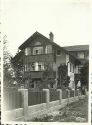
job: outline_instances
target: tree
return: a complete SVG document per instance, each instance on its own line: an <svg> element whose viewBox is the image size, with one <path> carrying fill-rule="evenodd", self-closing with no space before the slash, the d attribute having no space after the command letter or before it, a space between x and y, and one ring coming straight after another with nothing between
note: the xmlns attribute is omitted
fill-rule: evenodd
<svg viewBox="0 0 92 125"><path fill-rule="evenodd" d="M70 79L70 78L67 74L67 66L64 64L60 64L60 66L58 68L58 87L63 88L64 87L68 87L68 86Z"/></svg>
<svg viewBox="0 0 92 125"><path fill-rule="evenodd" d="M80 79L81 79L82 86L86 86L88 89L89 79L89 63L87 61L83 66L80 71L81 75Z"/></svg>
<svg viewBox="0 0 92 125"><path fill-rule="evenodd" d="M14 58L11 58L11 62L15 73L15 77L16 81L18 84L18 86L22 86L20 85L24 84L24 73L23 68L24 70L23 63L23 56L22 58L23 53L22 52L18 52L15 56Z"/></svg>
<svg viewBox="0 0 92 125"><path fill-rule="evenodd" d="M12 57L10 53L8 52L7 45L7 39L6 41L7 36L4 36L3 41L3 67L4 81L4 87L8 87L13 85L14 81L13 76L14 78L14 71L12 67L11 61L11 57Z"/></svg>
<svg viewBox="0 0 92 125"><path fill-rule="evenodd" d="M45 67L45 71L43 73L42 79L43 83L43 87L48 88L48 86L54 87L52 86L55 84L54 73L53 69L52 68L51 64L46 62Z"/></svg>

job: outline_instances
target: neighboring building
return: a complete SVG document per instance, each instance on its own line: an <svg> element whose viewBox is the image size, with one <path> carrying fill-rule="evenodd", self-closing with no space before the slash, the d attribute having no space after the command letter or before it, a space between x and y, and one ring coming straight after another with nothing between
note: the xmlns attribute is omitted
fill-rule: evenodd
<svg viewBox="0 0 92 125"><path fill-rule="evenodd" d="M51 80L51 83L45 83L48 87L52 88L57 86L58 73L58 68L60 65L61 64L65 64L68 68L68 76L70 76L70 79L72 83L72 88L74 88L74 75L76 71L76 68L79 64L80 63L78 59L75 58L77 57L72 56L69 52L60 46L55 43L54 40L54 36L52 32L49 34L49 38L48 38L44 36L38 32L35 32L32 36L25 41L19 48L19 52L14 58L15 61L21 60L24 68L23 69L24 76L25 80L25 85L29 85L32 88L36 88L43 84L44 80L43 77L44 73L48 68L51 71L49 75L49 80ZM53 80L53 84L52 82Z"/></svg>
<svg viewBox="0 0 92 125"><path fill-rule="evenodd" d="M80 60L83 65L86 61L90 60L89 59L89 45L75 45L77 46L72 46L64 47L64 49L68 51L74 56Z"/></svg>
<svg viewBox="0 0 92 125"><path fill-rule="evenodd" d="M80 73L81 66L82 68L84 64L89 61L89 45L77 45L75 46L71 46L65 47L63 48L69 52L69 53L75 57L80 60L81 63L78 67L78 73Z"/></svg>
<svg viewBox="0 0 92 125"><path fill-rule="evenodd" d="M64 47L65 50L67 50L68 52L79 60L80 60L81 63L79 65L77 65L77 67L76 66L75 79L77 79L75 80L76 83L78 81L78 79L80 79L80 69L82 68L85 63L89 62L89 45L76 45L76 46L67 46L67 47ZM77 81L76 81L77 80Z"/></svg>

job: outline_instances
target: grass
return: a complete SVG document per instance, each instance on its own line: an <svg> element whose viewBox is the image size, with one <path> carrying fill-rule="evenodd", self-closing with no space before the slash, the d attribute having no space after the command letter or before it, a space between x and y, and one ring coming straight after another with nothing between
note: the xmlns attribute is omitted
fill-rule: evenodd
<svg viewBox="0 0 92 125"><path fill-rule="evenodd" d="M64 108L59 110L58 114L56 116L54 115L55 116L51 115L45 115L44 117L40 118L35 118L31 121L36 122L87 122L88 120L88 100L86 96L85 99L79 99L79 101L75 102L74 102L71 104L70 104ZM63 111L63 115L62 113Z"/></svg>

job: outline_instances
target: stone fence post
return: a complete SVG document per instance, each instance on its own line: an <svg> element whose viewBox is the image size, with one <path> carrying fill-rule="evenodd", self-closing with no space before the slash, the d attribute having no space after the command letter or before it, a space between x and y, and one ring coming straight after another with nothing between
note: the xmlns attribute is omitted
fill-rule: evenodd
<svg viewBox="0 0 92 125"><path fill-rule="evenodd" d="M70 98L70 90L66 90L68 91L68 98Z"/></svg>
<svg viewBox="0 0 92 125"><path fill-rule="evenodd" d="M80 95L80 93L79 88L77 91L78 91L78 99Z"/></svg>
<svg viewBox="0 0 92 125"><path fill-rule="evenodd" d="M49 89L43 89L44 92L45 90L46 96L46 100L47 110L49 108L50 96L50 94Z"/></svg>
<svg viewBox="0 0 92 125"><path fill-rule="evenodd" d="M76 95L76 90L74 88L74 98Z"/></svg>
<svg viewBox="0 0 92 125"><path fill-rule="evenodd" d="M22 98L22 104L24 117L24 120L27 120L28 116L28 89L20 89L17 91L21 92Z"/></svg>
<svg viewBox="0 0 92 125"><path fill-rule="evenodd" d="M63 103L62 102L62 90L61 89L57 89L57 90L59 93L59 104Z"/></svg>
<svg viewBox="0 0 92 125"><path fill-rule="evenodd" d="M69 104L70 92L70 90L66 90L68 91L68 97L67 104Z"/></svg>

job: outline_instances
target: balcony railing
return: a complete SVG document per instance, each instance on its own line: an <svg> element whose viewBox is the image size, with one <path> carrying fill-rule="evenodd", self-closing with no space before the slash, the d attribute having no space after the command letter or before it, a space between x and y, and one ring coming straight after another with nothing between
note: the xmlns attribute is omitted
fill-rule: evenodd
<svg viewBox="0 0 92 125"><path fill-rule="evenodd" d="M43 74L43 71L27 71L24 73L24 77L27 78L42 78Z"/></svg>
<svg viewBox="0 0 92 125"><path fill-rule="evenodd" d="M24 77L27 78L43 78L43 77L44 73L43 75L44 71L27 71L24 73ZM54 70L53 73L49 75L49 78L55 78L56 76L56 72Z"/></svg>

